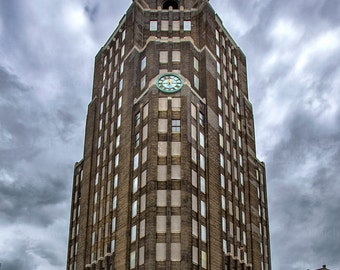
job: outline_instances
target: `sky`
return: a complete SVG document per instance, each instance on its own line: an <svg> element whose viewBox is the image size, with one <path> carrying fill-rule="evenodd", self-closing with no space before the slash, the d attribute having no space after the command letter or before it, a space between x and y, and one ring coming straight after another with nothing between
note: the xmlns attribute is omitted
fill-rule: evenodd
<svg viewBox="0 0 340 270"><path fill-rule="evenodd" d="M0 256L1 270L65 270L73 170L74 163L82 158L85 118L91 95L94 57L112 33L132 1L128 0L33 0L1 0L0 5ZM249 95L254 109L258 158L266 163L271 237L272 270L315 270L325 263L330 270L340 270L340 105L340 0L210 0L211 4L222 19L225 26L247 57Z"/></svg>

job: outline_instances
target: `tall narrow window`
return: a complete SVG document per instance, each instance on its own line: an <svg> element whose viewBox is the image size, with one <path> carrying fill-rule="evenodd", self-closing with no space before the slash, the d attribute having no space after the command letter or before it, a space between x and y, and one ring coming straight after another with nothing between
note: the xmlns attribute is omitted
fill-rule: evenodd
<svg viewBox="0 0 340 270"><path fill-rule="evenodd" d="M138 147L140 143L140 133L139 132L135 134L135 146Z"/></svg>
<svg viewBox="0 0 340 270"><path fill-rule="evenodd" d="M184 26L184 31L191 31L191 21L184 21L184 25L183 28Z"/></svg>
<svg viewBox="0 0 340 270"><path fill-rule="evenodd" d="M199 62L197 58L195 56L194 59L194 67L197 72L199 69Z"/></svg>
<svg viewBox="0 0 340 270"><path fill-rule="evenodd" d="M172 54L172 62L180 62L181 56L181 52L179 51L173 51Z"/></svg>
<svg viewBox="0 0 340 270"><path fill-rule="evenodd" d="M146 67L146 57L144 57L141 62L141 71L143 71Z"/></svg>
<svg viewBox="0 0 340 270"><path fill-rule="evenodd" d="M157 31L157 21L150 21L150 31Z"/></svg>
<svg viewBox="0 0 340 270"><path fill-rule="evenodd" d="M199 124L202 126L204 126L204 114L200 112L199 113Z"/></svg>
<svg viewBox="0 0 340 270"><path fill-rule="evenodd" d="M140 124L140 120L141 116L139 111L135 116L135 126L138 126Z"/></svg>
<svg viewBox="0 0 340 270"><path fill-rule="evenodd" d="M172 133L180 133L181 129L181 121L179 120L172 120Z"/></svg>

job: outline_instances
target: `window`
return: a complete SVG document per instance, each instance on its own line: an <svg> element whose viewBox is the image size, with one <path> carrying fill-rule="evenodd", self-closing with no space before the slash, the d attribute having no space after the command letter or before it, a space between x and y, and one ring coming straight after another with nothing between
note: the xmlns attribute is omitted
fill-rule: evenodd
<svg viewBox="0 0 340 270"><path fill-rule="evenodd" d="M139 132L135 134L135 147L138 147L140 143L140 133Z"/></svg>
<svg viewBox="0 0 340 270"><path fill-rule="evenodd" d="M159 141L158 144L158 156L162 157L166 157L167 155L167 142L161 141Z"/></svg>
<svg viewBox="0 0 340 270"><path fill-rule="evenodd" d="M222 116L220 115L218 115L218 119L219 127L222 128L223 128Z"/></svg>
<svg viewBox="0 0 340 270"><path fill-rule="evenodd" d="M197 139L197 134L196 130L197 130L195 126L192 124L191 127L191 135L193 140L196 141Z"/></svg>
<svg viewBox="0 0 340 270"><path fill-rule="evenodd" d="M206 232L206 227L203 225L201 225L201 241L206 242L207 241Z"/></svg>
<svg viewBox="0 0 340 270"><path fill-rule="evenodd" d="M161 23L161 30L164 31L168 31L169 29L169 21L165 20L162 20Z"/></svg>
<svg viewBox="0 0 340 270"><path fill-rule="evenodd" d="M224 188L225 188L225 176L222 174L220 174L221 187Z"/></svg>
<svg viewBox="0 0 340 270"><path fill-rule="evenodd" d="M97 233L93 232L92 231L92 235L91 244L94 245L95 241L95 234Z"/></svg>
<svg viewBox="0 0 340 270"><path fill-rule="evenodd" d="M197 89L199 89L199 79L195 74L194 76L194 87Z"/></svg>
<svg viewBox="0 0 340 270"><path fill-rule="evenodd" d="M145 219L141 221L140 224L140 238L146 237L145 236Z"/></svg>
<svg viewBox="0 0 340 270"><path fill-rule="evenodd" d="M205 170L205 158L201 153L200 155L200 166L202 170Z"/></svg>
<svg viewBox="0 0 340 270"><path fill-rule="evenodd" d="M102 102L100 106L100 114L104 113L103 112L104 106L104 102Z"/></svg>
<svg viewBox="0 0 340 270"><path fill-rule="evenodd" d="M168 63L168 51L160 51L160 60L159 58L160 63Z"/></svg>
<svg viewBox="0 0 340 270"><path fill-rule="evenodd" d="M139 265L143 265L144 263L145 248L144 246L142 247L140 247L139 250Z"/></svg>
<svg viewBox="0 0 340 270"><path fill-rule="evenodd" d="M197 150L193 147L192 146L191 157L193 162L196 163L197 163Z"/></svg>
<svg viewBox="0 0 340 270"><path fill-rule="evenodd" d="M215 30L215 37L218 42L219 40L219 31L217 30Z"/></svg>
<svg viewBox="0 0 340 270"><path fill-rule="evenodd" d="M181 142L171 142L171 155L174 156L180 156L181 154Z"/></svg>
<svg viewBox="0 0 340 270"><path fill-rule="evenodd" d="M172 133L180 133L181 129L181 121L179 120L172 120Z"/></svg>
<svg viewBox="0 0 340 270"><path fill-rule="evenodd" d="M168 120L166 119L158 119L158 132L161 133L167 133Z"/></svg>
<svg viewBox="0 0 340 270"><path fill-rule="evenodd" d="M181 166L179 165L171 165L171 179L176 179L174 180L181 179Z"/></svg>
<svg viewBox="0 0 340 270"><path fill-rule="evenodd" d="M98 200L98 193L97 191L94 195L94 204L97 204Z"/></svg>
<svg viewBox="0 0 340 270"><path fill-rule="evenodd" d="M141 62L141 71L143 71L146 67L146 57L144 57Z"/></svg>
<svg viewBox="0 0 340 270"><path fill-rule="evenodd" d="M204 177L200 176L200 189L202 193L205 193L206 191L206 182Z"/></svg>
<svg viewBox="0 0 340 270"><path fill-rule="evenodd" d="M97 148L99 149L101 145L101 137L98 138Z"/></svg>
<svg viewBox="0 0 340 270"><path fill-rule="evenodd" d="M156 219L156 229L157 233L166 233L166 216L157 216Z"/></svg>
<svg viewBox="0 0 340 270"><path fill-rule="evenodd" d="M157 31L157 21L150 21L150 31Z"/></svg>
<svg viewBox="0 0 340 270"><path fill-rule="evenodd" d="M181 205L181 191L179 190L171 190L171 206L174 207L180 207Z"/></svg>
<svg viewBox="0 0 340 270"><path fill-rule="evenodd" d="M197 172L193 170L192 171L192 185L197 188Z"/></svg>
<svg viewBox="0 0 340 270"><path fill-rule="evenodd" d="M236 56L233 56L233 62L236 67L237 65L237 60Z"/></svg>
<svg viewBox="0 0 340 270"><path fill-rule="evenodd" d="M192 219L192 235L196 237L198 237L198 222L196 220Z"/></svg>
<svg viewBox="0 0 340 270"><path fill-rule="evenodd" d="M227 253L227 241L225 240L223 240L223 251L226 255Z"/></svg>
<svg viewBox="0 0 340 270"><path fill-rule="evenodd" d="M220 153L220 165L223 169L225 165L224 164L224 158L223 154Z"/></svg>
<svg viewBox="0 0 340 270"><path fill-rule="evenodd" d="M134 251L130 253L130 269L131 269L135 268L136 264L136 252Z"/></svg>
<svg viewBox="0 0 340 270"><path fill-rule="evenodd" d="M157 168L157 180L160 181L166 181L167 179L167 166L165 165L158 165Z"/></svg>
<svg viewBox="0 0 340 270"><path fill-rule="evenodd" d="M126 36L126 31L125 29L122 33L122 41L124 41Z"/></svg>
<svg viewBox="0 0 340 270"><path fill-rule="evenodd" d="M134 157L134 170L136 170L138 168L139 164L139 153L137 153Z"/></svg>
<svg viewBox="0 0 340 270"><path fill-rule="evenodd" d="M117 120L117 127L118 129L121 125L121 115L118 115Z"/></svg>
<svg viewBox="0 0 340 270"><path fill-rule="evenodd" d="M141 90L145 88L146 82L146 75L144 75L141 80L141 86L140 84Z"/></svg>
<svg viewBox="0 0 340 270"><path fill-rule="evenodd" d="M192 209L195 213L196 212L198 211L197 206L197 196L193 195L192 195Z"/></svg>
<svg viewBox="0 0 340 270"><path fill-rule="evenodd" d="M96 212L94 212L93 215L93 224L97 223L96 222Z"/></svg>
<svg viewBox="0 0 340 270"><path fill-rule="evenodd" d="M115 168L118 167L119 163L119 155L118 153L115 157Z"/></svg>
<svg viewBox="0 0 340 270"><path fill-rule="evenodd" d="M117 197L116 195L113 199L112 204L112 208L114 211L117 207Z"/></svg>
<svg viewBox="0 0 340 270"><path fill-rule="evenodd" d="M146 194L144 194L141 196L140 203L140 212L141 212L145 211L146 205Z"/></svg>
<svg viewBox="0 0 340 270"><path fill-rule="evenodd" d="M118 175L117 173L114 177L114 187L113 185L114 189L117 188L118 184Z"/></svg>
<svg viewBox="0 0 340 270"><path fill-rule="evenodd" d="M219 57L220 57L220 49L218 45L216 45L216 56Z"/></svg>
<svg viewBox="0 0 340 270"><path fill-rule="evenodd" d="M196 71L199 71L199 62L197 58L195 56L194 59L194 67Z"/></svg>
<svg viewBox="0 0 340 270"><path fill-rule="evenodd" d="M114 252L115 250L115 240L112 240L111 243L111 247L110 248L111 252Z"/></svg>
<svg viewBox="0 0 340 270"><path fill-rule="evenodd" d="M199 124L202 126L204 126L204 114L200 112L199 113Z"/></svg>
<svg viewBox="0 0 340 270"><path fill-rule="evenodd" d="M192 260L195 265L198 265L198 248L194 246L192 246Z"/></svg>
<svg viewBox="0 0 340 270"><path fill-rule="evenodd" d="M200 210L202 216L205 217L206 217L206 205L204 201L201 201L200 205L201 203L201 210L200 208L201 212Z"/></svg>
<svg viewBox="0 0 340 270"><path fill-rule="evenodd" d="M119 83L119 91L122 91L123 87L123 79L121 79Z"/></svg>
<svg viewBox="0 0 340 270"><path fill-rule="evenodd" d="M217 88L220 93L221 91L221 80L219 79L217 79Z"/></svg>
<svg viewBox="0 0 340 270"><path fill-rule="evenodd" d="M141 116L140 112L138 112L137 114L136 112L135 119L135 126L138 126L140 124Z"/></svg>
<svg viewBox="0 0 340 270"><path fill-rule="evenodd" d="M131 212L132 218L136 216L137 216L137 208L138 204L137 200L133 202L132 207L132 211Z"/></svg>
<svg viewBox="0 0 340 270"><path fill-rule="evenodd" d="M207 256L205 251L201 251L201 265L203 269L207 269Z"/></svg>
<svg viewBox="0 0 340 270"><path fill-rule="evenodd" d="M171 233L180 233L181 231L181 216L171 216Z"/></svg>
<svg viewBox="0 0 340 270"><path fill-rule="evenodd" d="M180 261L181 259L181 244L179 243L171 243L171 261Z"/></svg>
<svg viewBox="0 0 340 270"><path fill-rule="evenodd" d="M156 261L165 261L166 259L166 243L156 243Z"/></svg>
<svg viewBox="0 0 340 270"><path fill-rule="evenodd" d="M125 53L125 45L123 45L121 49L121 57L123 57Z"/></svg>
<svg viewBox="0 0 340 270"><path fill-rule="evenodd" d="M181 52L179 51L173 51L172 54L172 61L175 62L180 62L181 56Z"/></svg>
<svg viewBox="0 0 340 270"><path fill-rule="evenodd" d="M191 31L191 21L184 21L184 26L183 24L184 30L185 31Z"/></svg>
<svg viewBox="0 0 340 270"><path fill-rule="evenodd" d="M179 31L180 29L180 21L174 21L172 22L173 26L172 24L172 30L175 31Z"/></svg>
<svg viewBox="0 0 340 270"><path fill-rule="evenodd" d="M218 105L218 108L222 110L222 101L221 97L218 96L218 103L217 101Z"/></svg>
<svg viewBox="0 0 340 270"><path fill-rule="evenodd" d="M205 140L204 135L201 131L199 134L200 138L199 136L200 140L198 141L200 142L200 146L204 148L205 144Z"/></svg>
<svg viewBox="0 0 340 270"><path fill-rule="evenodd" d="M142 151L142 163L145 163L147 160L147 147L144 147Z"/></svg>
<svg viewBox="0 0 340 270"><path fill-rule="evenodd" d="M122 62L120 68L120 73L121 75L124 71L124 62Z"/></svg>
<svg viewBox="0 0 340 270"><path fill-rule="evenodd" d="M135 177L133 181L133 187L132 192L135 193L138 191L138 177Z"/></svg>
<svg viewBox="0 0 340 270"><path fill-rule="evenodd" d="M121 107L122 105L122 97L123 96L119 97L118 102L118 109L117 107L118 111Z"/></svg>
<svg viewBox="0 0 340 270"><path fill-rule="evenodd" d="M167 194L166 190L157 190L157 206L162 207L166 207L167 205Z"/></svg>
<svg viewBox="0 0 340 270"><path fill-rule="evenodd" d="M224 195L221 195L221 205L223 210L226 210L226 199Z"/></svg>
<svg viewBox="0 0 340 270"><path fill-rule="evenodd" d="M225 232L227 232L226 223L226 218L224 217L222 217L222 228L223 232L227 233Z"/></svg>
<svg viewBox="0 0 340 270"><path fill-rule="evenodd" d="M157 110L162 111L167 111L168 109L168 99L166 98L159 98L159 109Z"/></svg>
<svg viewBox="0 0 340 270"><path fill-rule="evenodd" d="M135 224L131 229L131 243L135 242L136 240L136 234L137 228Z"/></svg>

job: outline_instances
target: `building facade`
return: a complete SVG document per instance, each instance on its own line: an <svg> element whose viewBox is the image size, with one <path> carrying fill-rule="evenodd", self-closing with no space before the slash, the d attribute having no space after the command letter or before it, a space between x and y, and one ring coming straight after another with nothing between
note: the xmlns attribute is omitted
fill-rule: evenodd
<svg viewBox="0 0 340 270"><path fill-rule="evenodd" d="M252 105L248 99L246 58L229 34L207 0L134 0L112 35L96 56L95 60L93 90L87 116L83 159L75 164L67 265L67 270L187 269L242 269L271 270L265 170L264 164L256 158Z"/></svg>

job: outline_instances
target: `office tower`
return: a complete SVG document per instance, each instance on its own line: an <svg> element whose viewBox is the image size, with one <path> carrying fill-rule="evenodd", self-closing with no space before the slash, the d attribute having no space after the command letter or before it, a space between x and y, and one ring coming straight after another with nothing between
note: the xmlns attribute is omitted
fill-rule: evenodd
<svg viewBox="0 0 340 270"><path fill-rule="evenodd" d="M68 253L67 270L183 269L242 269L271 270L265 171L264 164L256 158L252 104L248 100L246 57L229 34L207 0L134 0L117 28L98 53L95 60L93 90L87 116L83 159L75 165Z"/></svg>

